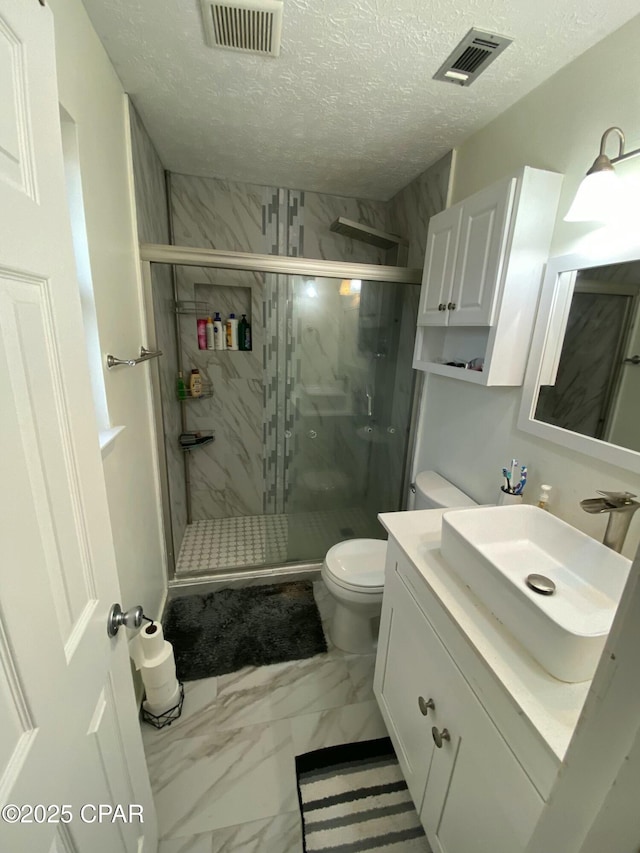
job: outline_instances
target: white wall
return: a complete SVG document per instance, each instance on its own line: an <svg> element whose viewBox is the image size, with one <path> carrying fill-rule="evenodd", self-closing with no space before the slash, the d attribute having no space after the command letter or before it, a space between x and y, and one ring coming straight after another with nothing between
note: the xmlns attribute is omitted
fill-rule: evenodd
<svg viewBox="0 0 640 853"><path fill-rule="evenodd" d="M640 51L640 16L592 48L459 147L454 174L453 203L526 165L562 172L565 177L551 253L555 255L581 250L597 241L608 243L621 237L602 230L595 234L591 225L562 222L580 180L598 153L601 134L611 125L620 125L627 135L628 149L640 147ZM596 489L626 489L640 494L640 479L624 470L595 461L519 431L516 426L521 389L493 389L429 375L416 466L417 470L432 468L449 477L478 501L495 501L502 466L514 456L528 463L531 477L525 500L535 502L539 483L553 484L552 511L577 527L601 539L607 519L585 514L577 505L580 499L594 495ZM640 512L633 522L624 552L633 557L640 538ZM617 167L620 175L635 181L640 179L640 157Z"/></svg>
<svg viewBox="0 0 640 853"><path fill-rule="evenodd" d="M55 20L58 79L61 104L77 125L86 221L100 342L103 354L110 352L123 358L137 355L145 338L131 198L132 187L127 142L128 123L122 86L79 0L49 0ZM154 457L148 365L105 372L107 402L112 425L126 425L103 461L123 604L124 608L141 603L149 614L158 617L166 586L158 485Z"/></svg>

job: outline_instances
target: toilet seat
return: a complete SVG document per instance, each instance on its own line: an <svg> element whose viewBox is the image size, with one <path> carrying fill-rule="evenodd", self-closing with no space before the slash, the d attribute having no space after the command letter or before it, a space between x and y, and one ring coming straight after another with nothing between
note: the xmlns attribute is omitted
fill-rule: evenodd
<svg viewBox="0 0 640 853"><path fill-rule="evenodd" d="M384 573L387 545L385 541L373 539L355 539L341 542L329 549L324 559L324 568L334 583L343 589L364 594L380 595L384 586Z"/></svg>

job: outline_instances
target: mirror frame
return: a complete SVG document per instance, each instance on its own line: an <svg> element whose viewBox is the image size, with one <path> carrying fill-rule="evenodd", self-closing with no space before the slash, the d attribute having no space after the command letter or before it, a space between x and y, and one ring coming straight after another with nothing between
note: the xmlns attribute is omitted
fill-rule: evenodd
<svg viewBox="0 0 640 853"><path fill-rule="evenodd" d="M627 249L610 253L605 252L594 255L576 253L550 258L545 272L524 381L518 420L518 428L533 435L636 474L640 474L640 452L635 451L534 419L540 385L553 383L560 357L577 271L619 263L640 261L640 246L636 245Z"/></svg>

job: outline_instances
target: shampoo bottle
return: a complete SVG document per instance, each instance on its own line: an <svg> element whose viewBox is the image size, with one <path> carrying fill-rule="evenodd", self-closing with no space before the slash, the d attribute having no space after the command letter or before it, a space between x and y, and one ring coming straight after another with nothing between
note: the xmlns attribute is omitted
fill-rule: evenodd
<svg viewBox="0 0 640 853"><path fill-rule="evenodd" d="M198 369L192 369L190 379L190 384L189 388L190 392L190 396L195 398L202 396L202 383L201 376Z"/></svg>
<svg viewBox="0 0 640 853"><path fill-rule="evenodd" d="M226 333L227 349L232 350L238 350L238 321L236 318L234 313L231 313L226 323Z"/></svg>
<svg viewBox="0 0 640 853"><path fill-rule="evenodd" d="M226 331L223 325L219 312L216 312L213 323L214 343L214 348L217 350L224 350L226 347Z"/></svg>
<svg viewBox="0 0 640 853"><path fill-rule="evenodd" d="M215 346L214 341L214 328L212 319L208 316L206 324L206 341L208 350L214 350Z"/></svg>
<svg viewBox="0 0 640 853"><path fill-rule="evenodd" d="M238 326L238 337L239 349L242 351L249 351L252 349L251 340L251 327L246 318L246 314L243 314Z"/></svg>
<svg viewBox="0 0 640 853"><path fill-rule="evenodd" d="M204 319L197 319L197 327L198 347L202 350L207 349L207 344L206 327L207 321Z"/></svg>

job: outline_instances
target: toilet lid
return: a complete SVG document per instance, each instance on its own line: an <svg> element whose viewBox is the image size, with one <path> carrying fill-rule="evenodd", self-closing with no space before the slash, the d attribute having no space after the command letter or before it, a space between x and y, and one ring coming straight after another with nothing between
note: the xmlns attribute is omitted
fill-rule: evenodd
<svg viewBox="0 0 640 853"><path fill-rule="evenodd" d="M326 554L325 561L327 568L337 583L346 587L358 589L366 588L370 590L384 587L384 572L387 542L381 540L371 539L354 539L339 543L331 548Z"/></svg>

